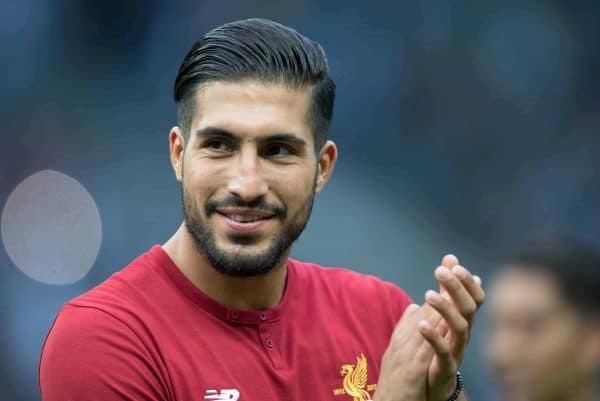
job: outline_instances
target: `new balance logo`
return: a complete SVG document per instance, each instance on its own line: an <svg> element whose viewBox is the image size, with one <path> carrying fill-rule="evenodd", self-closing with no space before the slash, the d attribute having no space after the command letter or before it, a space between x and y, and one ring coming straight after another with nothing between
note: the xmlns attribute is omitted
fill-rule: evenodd
<svg viewBox="0 0 600 401"><path fill-rule="evenodd" d="M237 401L239 398L239 391L236 389L223 389L219 392L213 389L208 389L210 390L206 390L206 394L204 397L205 400L224 400Z"/></svg>

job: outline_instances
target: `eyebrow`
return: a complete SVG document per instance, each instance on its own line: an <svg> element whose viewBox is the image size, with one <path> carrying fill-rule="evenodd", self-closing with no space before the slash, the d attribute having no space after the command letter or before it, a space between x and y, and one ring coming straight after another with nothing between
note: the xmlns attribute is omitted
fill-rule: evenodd
<svg viewBox="0 0 600 401"><path fill-rule="evenodd" d="M283 133L274 133L265 135L257 138L262 141L281 142L287 142L294 143L301 146L306 146L306 141L302 138L292 133L281 132ZM215 136L224 137L233 140L239 140L239 136L225 129L213 126L209 126L204 128L197 130L195 134L199 137L206 136Z"/></svg>

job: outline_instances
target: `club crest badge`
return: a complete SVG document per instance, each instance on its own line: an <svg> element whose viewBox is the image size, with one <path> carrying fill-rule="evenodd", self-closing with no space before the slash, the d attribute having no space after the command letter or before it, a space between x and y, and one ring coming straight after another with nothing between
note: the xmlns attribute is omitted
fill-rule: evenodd
<svg viewBox="0 0 600 401"><path fill-rule="evenodd" d="M341 367L340 373L343 378L343 388L340 388L333 390L334 395L346 395L352 397L353 401L366 401L371 399L371 392L376 389L376 384L367 384L368 375L367 374L367 361L365 356L362 352L356 359L356 364L343 364Z"/></svg>

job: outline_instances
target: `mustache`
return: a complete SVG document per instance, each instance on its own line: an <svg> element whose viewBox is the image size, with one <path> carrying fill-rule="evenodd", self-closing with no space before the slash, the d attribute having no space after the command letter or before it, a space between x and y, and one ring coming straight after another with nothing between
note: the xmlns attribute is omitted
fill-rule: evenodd
<svg viewBox="0 0 600 401"><path fill-rule="evenodd" d="M245 208L263 211L273 215L276 217L285 217L287 211L284 205L280 204L272 204L265 201L264 198L258 198L249 202L245 201L238 197L232 196L222 199L209 199L205 205L205 211L207 216L211 214L216 213L219 208L232 207L236 207Z"/></svg>

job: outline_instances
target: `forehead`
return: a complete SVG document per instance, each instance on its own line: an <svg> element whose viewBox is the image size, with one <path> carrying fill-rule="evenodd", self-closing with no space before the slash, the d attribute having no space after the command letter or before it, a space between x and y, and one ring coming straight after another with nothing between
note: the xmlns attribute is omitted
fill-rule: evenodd
<svg viewBox="0 0 600 401"><path fill-rule="evenodd" d="M509 266L497 275L492 284L489 293L490 308L492 313L501 314L510 314L521 313L525 314L529 312L542 311L553 309L561 309L566 306L566 301L560 291L555 279L551 275L540 270L526 268L524 269L517 266Z"/></svg>
<svg viewBox="0 0 600 401"><path fill-rule="evenodd" d="M295 89L283 84L272 84L251 80L246 80L239 82L215 81L202 86L196 91L195 113L192 123L192 129L196 130L208 126L213 126L226 129L231 132L238 134L263 134L267 132L290 132L303 136L312 137L308 121L308 112L310 107L311 97L310 89Z"/></svg>

